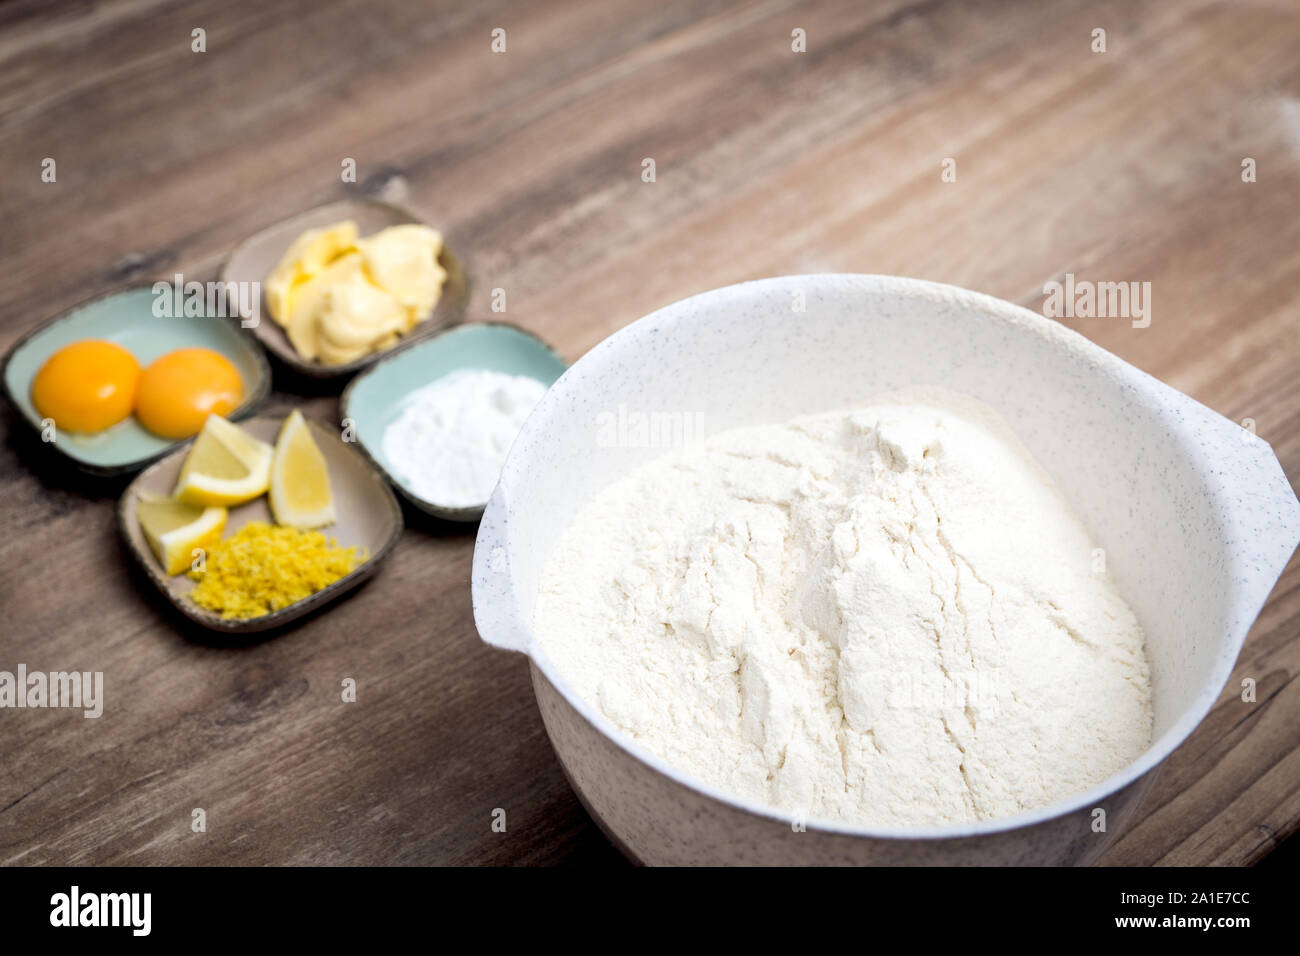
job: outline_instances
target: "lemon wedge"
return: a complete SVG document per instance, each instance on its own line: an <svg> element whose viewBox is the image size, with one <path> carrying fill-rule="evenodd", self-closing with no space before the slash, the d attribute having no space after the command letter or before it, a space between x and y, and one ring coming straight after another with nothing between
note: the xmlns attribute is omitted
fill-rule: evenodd
<svg viewBox="0 0 1300 956"><path fill-rule="evenodd" d="M315 528L335 522L335 512L325 458L312 437L308 426L300 411L294 410L283 424L274 449L269 492L271 510L278 524L304 529Z"/></svg>
<svg viewBox="0 0 1300 956"><path fill-rule="evenodd" d="M270 445L254 438L235 425L216 415L209 415L183 465L174 496L183 503L202 506L232 506L246 502L266 492L269 484L273 451Z"/></svg>
<svg viewBox="0 0 1300 956"><path fill-rule="evenodd" d="M172 498L141 494L136 505L136 515L147 542L168 575L176 575L190 568L197 548L204 551L219 542L227 520L227 510L223 507L204 507L182 503Z"/></svg>

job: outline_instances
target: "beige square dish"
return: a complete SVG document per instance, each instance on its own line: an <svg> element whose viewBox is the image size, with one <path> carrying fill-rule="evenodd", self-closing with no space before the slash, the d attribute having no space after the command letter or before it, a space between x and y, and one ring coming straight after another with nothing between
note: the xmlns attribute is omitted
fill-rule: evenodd
<svg viewBox="0 0 1300 956"><path fill-rule="evenodd" d="M196 583L185 575L167 576L145 539L135 514L139 491L170 495L192 442L188 442L141 473L124 492L118 504L118 525L130 551L159 590L186 616L207 628L232 633L256 632L284 624L340 596L369 578L395 545L403 529L401 509L387 482L358 450L342 440L336 432L308 418L313 437L325 458L339 521L320 530L344 546L361 546L370 556L349 575L289 606L252 619L225 619L191 602L186 596ZM252 520L272 521L266 495L230 509L224 539ZM273 444L284 418L261 416L238 423L252 436Z"/></svg>
<svg viewBox="0 0 1300 956"><path fill-rule="evenodd" d="M411 211L395 205L374 200L348 200L323 206L280 222L248 238L237 247L222 267L221 280L225 282L252 282L263 283L292 243L302 232L347 220L356 222L360 235L367 236L387 227L406 224L428 225ZM440 298L431 316L399 339L394 345L346 364L332 366L301 358L280 326L271 318L263 293L259 322L250 329L262 344L289 366L308 376L325 379L350 375L384 357L462 320L468 303L468 282L461 260L445 244L438 261L448 274Z"/></svg>

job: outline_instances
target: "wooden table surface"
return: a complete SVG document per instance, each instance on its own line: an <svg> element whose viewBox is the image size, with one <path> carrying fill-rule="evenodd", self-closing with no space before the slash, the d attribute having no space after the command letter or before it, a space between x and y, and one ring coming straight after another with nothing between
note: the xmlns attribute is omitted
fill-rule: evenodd
<svg viewBox="0 0 1300 956"><path fill-rule="evenodd" d="M645 312L699 291L765 275L817 271L896 273L959 284L1041 309L1044 282L1064 276L1152 283L1152 324L1143 330L1117 319L1066 319L1089 338L1237 422L1251 417L1292 477L1300 472L1300 9L1292 2L1052 2L687 0L526 3L268 2L51 4L19 1L0 5L1 349L36 323L93 294L181 273L203 279L240 239L281 218L336 199L375 194L403 200L436 224L466 257L474 285L469 319L504 318L540 334L571 360ZM472 627L469 586L473 531L415 519L377 578L335 606L270 639L231 646L183 624L133 568L115 532L113 505L123 483L83 478L60 466L6 407L0 414L0 669L104 671L107 701L99 721L60 710L0 711L0 861L11 863L562 863L621 864L566 786L534 705L525 659L483 646ZM1296 830L1300 815L1300 562L1294 559L1254 629L1219 705L1165 767L1135 827L1104 858L1111 864L1256 863ZM279 368L268 408L337 420L337 395L290 381ZM1242 676L1257 678L1258 703L1236 698ZM507 315L491 313L491 289L506 289ZM358 703L340 702L343 678L358 681ZM57 182L41 181L43 158L56 159ZM191 832L191 811L205 809L207 832ZM506 834L490 827L496 807L508 810ZM357 183L341 181L344 159L356 160ZM491 51L495 27L506 29L506 53ZM792 52L792 30L806 30L806 53ZM193 29L206 31L206 53L191 51ZM1092 52L1094 27L1106 30L1106 52ZM1254 158L1258 181L1242 182L1244 158ZM656 161L656 182L641 180L645 157ZM941 178L944 159L955 159L956 181Z"/></svg>

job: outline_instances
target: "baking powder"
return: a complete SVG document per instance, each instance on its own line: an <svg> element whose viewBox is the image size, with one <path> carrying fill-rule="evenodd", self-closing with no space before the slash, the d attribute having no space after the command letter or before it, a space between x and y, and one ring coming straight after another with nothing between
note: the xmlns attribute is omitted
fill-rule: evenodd
<svg viewBox="0 0 1300 956"><path fill-rule="evenodd" d="M510 446L533 407L545 392L547 387L533 378L477 369L456 371L410 394L399 417L384 430L382 447L389 469L410 490L427 501L447 507L481 507L492 494Z"/></svg>

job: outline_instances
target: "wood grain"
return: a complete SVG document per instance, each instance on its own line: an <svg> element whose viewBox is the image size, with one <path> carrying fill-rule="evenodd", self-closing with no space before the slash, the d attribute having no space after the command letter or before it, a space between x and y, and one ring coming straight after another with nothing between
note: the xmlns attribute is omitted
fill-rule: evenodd
<svg viewBox="0 0 1300 956"><path fill-rule="evenodd" d="M417 3L344 1L210 5L123 0L100 4L8 3L0 7L0 208L7 278L0 286L0 348L34 324L93 294L181 271L200 277L241 239L284 216L355 194L400 197L446 231L474 277L470 318L488 318L490 289L506 289L509 319L543 336L571 360L627 321L683 296L738 280L805 271L874 271L945 280L1041 308L1043 282L1063 276L1152 282L1152 326L1105 319L1066 320L1093 340L1234 420L1253 418L1291 476L1300 471L1300 10L1288 2L783 2L779 0ZM114 532L112 503L121 486L68 473L5 409L0 457L0 668L103 670L109 699L99 721L52 709L0 713L0 862L27 863L621 863L573 798L544 736L522 658L487 649L472 628L468 582L473 535L408 513L411 528L377 578L336 606L268 639L231 647L179 620L133 569ZM1255 863L1300 826L1300 563L1294 559L1254 629L1219 706L1167 764L1136 825L1105 858L1112 864ZM269 408L336 418L337 396L278 372ZM1236 697L1243 676L1258 680L1257 704ZM342 678L358 681L358 703L340 702ZM490 30L507 29L507 53L490 52ZM340 182L343 158L356 159L360 182ZM1090 52L1092 28L1107 30L1107 53ZM207 833L190 832L192 808L206 809ZM42 158L56 158L58 182L41 182ZM1241 182L1242 157L1256 159L1258 182ZM790 52L793 28L807 30L807 53ZM207 53L190 52L193 28L206 29ZM657 182L641 182L642 158L656 159ZM957 160L957 182L940 181L945 157ZM506 834L490 829L496 807L508 811Z"/></svg>

